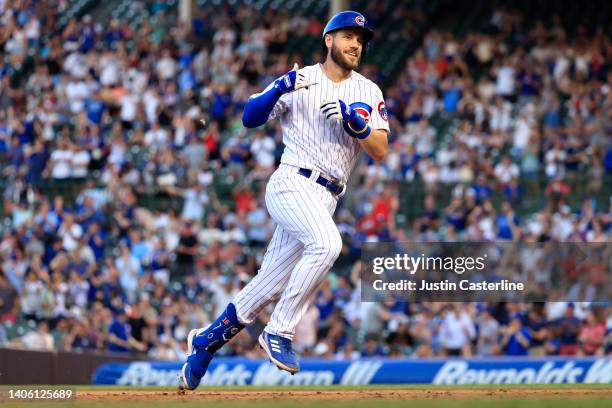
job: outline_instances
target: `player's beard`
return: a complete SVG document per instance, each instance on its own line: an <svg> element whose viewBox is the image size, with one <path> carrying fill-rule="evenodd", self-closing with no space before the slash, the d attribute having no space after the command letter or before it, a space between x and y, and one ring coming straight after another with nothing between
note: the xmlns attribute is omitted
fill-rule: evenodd
<svg viewBox="0 0 612 408"><path fill-rule="evenodd" d="M353 63L343 54L344 53L332 44L331 51L331 57L334 62L338 65L344 69L349 70L355 70L359 65L361 61L361 54L355 63Z"/></svg>

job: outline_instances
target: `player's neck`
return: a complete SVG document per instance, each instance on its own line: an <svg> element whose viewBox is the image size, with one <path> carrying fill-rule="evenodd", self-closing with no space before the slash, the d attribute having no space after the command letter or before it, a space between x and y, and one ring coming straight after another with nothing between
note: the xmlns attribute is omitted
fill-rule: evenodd
<svg viewBox="0 0 612 408"><path fill-rule="evenodd" d="M347 79L351 76L352 70L348 70L342 67L335 63L332 59L328 57L325 62L320 65L325 75L332 81L336 83L342 82Z"/></svg>

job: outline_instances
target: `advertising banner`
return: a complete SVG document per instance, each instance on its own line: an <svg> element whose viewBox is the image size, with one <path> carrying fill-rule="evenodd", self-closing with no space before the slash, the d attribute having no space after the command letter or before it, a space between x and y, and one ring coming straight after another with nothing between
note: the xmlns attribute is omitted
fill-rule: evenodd
<svg viewBox="0 0 612 408"><path fill-rule="evenodd" d="M316 385L420 384L452 385L457 384L544 384L563 383L612 384L612 358L502 358L487 359L437 359L423 360L391 359L364 359L349 361L336 361L307 359L301 360L301 371L293 376L266 361L237 358L215 358L201 384L212 386L251 386ZM97 369L93 377L93 384L147 386L163 386L176 385L181 363L166 362L106 363Z"/></svg>

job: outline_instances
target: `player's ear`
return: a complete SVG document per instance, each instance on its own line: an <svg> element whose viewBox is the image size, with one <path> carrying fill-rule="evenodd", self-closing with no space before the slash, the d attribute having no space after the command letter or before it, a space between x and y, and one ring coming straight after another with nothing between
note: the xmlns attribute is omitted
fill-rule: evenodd
<svg viewBox="0 0 612 408"><path fill-rule="evenodd" d="M325 39L324 40L325 44L328 49L331 48L333 40L333 35L328 33L328 34L325 35Z"/></svg>

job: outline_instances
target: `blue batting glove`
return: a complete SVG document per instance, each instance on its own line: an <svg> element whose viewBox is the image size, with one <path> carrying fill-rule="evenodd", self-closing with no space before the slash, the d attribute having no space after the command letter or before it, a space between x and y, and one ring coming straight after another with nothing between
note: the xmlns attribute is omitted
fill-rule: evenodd
<svg viewBox="0 0 612 408"><path fill-rule="evenodd" d="M332 119L342 121L345 131L352 137L359 139L365 139L371 134L371 127L362 116L353 109L342 100L336 100L338 101L324 102L321 106L321 112L328 119Z"/></svg>
<svg viewBox="0 0 612 408"><path fill-rule="evenodd" d="M298 70L299 67L297 63L295 63L293 69L286 74L279 78L275 81L274 86L276 88L283 94L289 93L298 90L302 88L307 88L315 83L307 83L304 74Z"/></svg>

